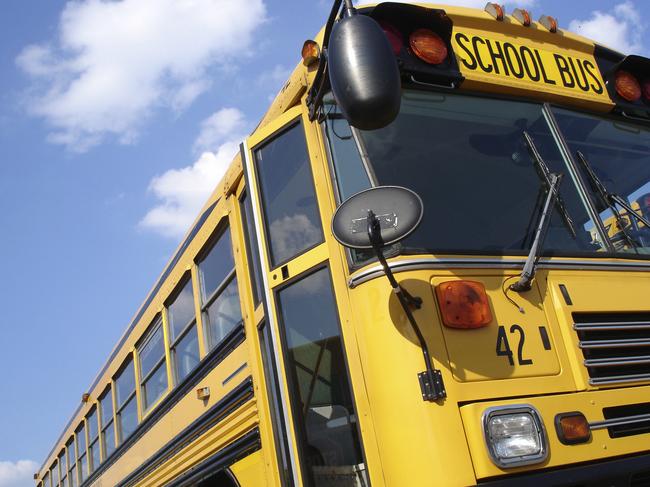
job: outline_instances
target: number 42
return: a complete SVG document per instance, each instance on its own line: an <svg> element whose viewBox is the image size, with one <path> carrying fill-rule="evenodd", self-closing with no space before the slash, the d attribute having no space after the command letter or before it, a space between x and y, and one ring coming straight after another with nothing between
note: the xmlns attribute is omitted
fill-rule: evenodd
<svg viewBox="0 0 650 487"><path fill-rule="evenodd" d="M515 365L513 357L513 353L508 340L505 327L499 325L496 346L496 356L506 356L511 366ZM509 331L511 335L516 334L520 335L517 350L517 357L518 365L532 365L534 360L530 359L523 358L523 349L525 341L525 334L524 329L519 325L515 324L511 326Z"/></svg>

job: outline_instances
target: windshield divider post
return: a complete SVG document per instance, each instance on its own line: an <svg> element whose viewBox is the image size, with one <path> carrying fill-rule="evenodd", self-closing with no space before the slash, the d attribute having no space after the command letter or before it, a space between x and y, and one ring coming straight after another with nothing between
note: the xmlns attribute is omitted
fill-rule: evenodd
<svg viewBox="0 0 650 487"><path fill-rule="evenodd" d="M580 196L587 209L587 211L597 230L601 241L607 252L615 252L614 246L609 238L608 233L599 215L596 204L591 194L587 189L587 185L578 167L578 165L561 130L549 103L544 103L542 113L550 129L552 135L568 168Z"/></svg>
<svg viewBox="0 0 650 487"><path fill-rule="evenodd" d="M419 381L423 400L431 402L443 399L447 396L446 391L440 370L434 368L427 344L419 328L411 310L411 306L418 308L421 304L421 299L413 296L403 290L395 278L387 262L382 249L384 245L381 235L380 222L372 210L369 210L367 220L369 238L374 250L394 293L403 309L409 322L415 333L420 344L425 362L426 370L417 374Z"/></svg>

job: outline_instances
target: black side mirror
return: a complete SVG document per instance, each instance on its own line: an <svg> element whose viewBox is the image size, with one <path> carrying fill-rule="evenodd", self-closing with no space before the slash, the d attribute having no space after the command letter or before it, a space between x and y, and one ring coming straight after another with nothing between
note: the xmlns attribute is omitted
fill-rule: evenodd
<svg viewBox="0 0 650 487"><path fill-rule="evenodd" d="M416 193L408 189L397 186L378 186L360 192L352 196L342 203L336 211L332 220L332 231L336 239L343 245L349 248L364 249L378 249L401 241L413 232L419 224L423 215L423 206L422 201Z"/></svg>
<svg viewBox="0 0 650 487"><path fill-rule="evenodd" d="M344 116L351 125L362 130L372 130L381 128L392 122L399 112L401 99L401 83L398 65L389 42L379 24L373 19L367 16L358 14L353 9L346 11L346 16L334 25L329 42L328 51L329 79L334 97Z"/></svg>

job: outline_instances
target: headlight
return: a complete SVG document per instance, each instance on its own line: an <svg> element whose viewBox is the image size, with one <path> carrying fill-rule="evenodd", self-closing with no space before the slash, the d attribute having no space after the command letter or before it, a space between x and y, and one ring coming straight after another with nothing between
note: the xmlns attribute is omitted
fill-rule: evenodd
<svg viewBox="0 0 650 487"><path fill-rule="evenodd" d="M483 413L483 426L487 447L492 461L501 468L510 468L543 462L548 457L545 429L538 413L531 405L514 405L509 406L490 408Z"/></svg>

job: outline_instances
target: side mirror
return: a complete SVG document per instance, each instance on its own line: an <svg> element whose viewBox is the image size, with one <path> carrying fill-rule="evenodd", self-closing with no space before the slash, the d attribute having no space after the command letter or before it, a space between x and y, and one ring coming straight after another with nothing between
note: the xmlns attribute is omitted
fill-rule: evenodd
<svg viewBox="0 0 650 487"><path fill-rule="evenodd" d="M378 250L385 246L393 244L402 240L412 233L418 227L423 215L423 206L422 201L416 193L408 189L397 186L378 186L360 192L352 196L340 205L332 218L332 231L336 239L343 245L349 248Z"/></svg>
<svg viewBox="0 0 650 487"><path fill-rule="evenodd" d="M417 228L423 216L423 204L419 196L411 190L396 186L379 186L358 193L352 196L339 206L332 219L332 231L336 240L346 247L360 249L373 249L408 320L420 342L426 369L417 374L423 399L427 401L436 401L447 396L440 370L434 369L427 344L413 314L412 309L419 309L422 303L420 298L409 294L397 281L382 252L383 247L403 240Z"/></svg>
<svg viewBox="0 0 650 487"><path fill-rule="evenodd" d="M378 23L370 17L357 14L353 10L334 25L328 45L328 64L330 83L334 97L343 115L352 126L364 130L372 130L384 127L393 121L399 112L401 99L401 83L399 70L396 59L388 40Z"/></svg>

